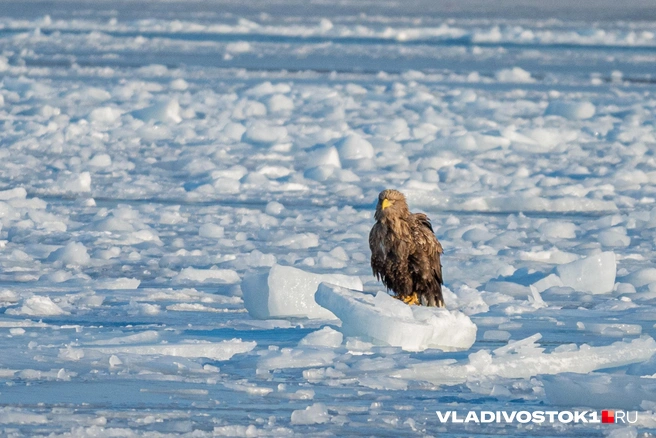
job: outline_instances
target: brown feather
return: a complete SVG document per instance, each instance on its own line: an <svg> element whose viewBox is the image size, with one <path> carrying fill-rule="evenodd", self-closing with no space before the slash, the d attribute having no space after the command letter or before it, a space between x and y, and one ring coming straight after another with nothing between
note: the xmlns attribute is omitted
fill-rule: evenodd
<svg viewBox="0 0 656 438"><path fill-rule="evenodd" d="M371 264L373 273L388 289L393 291L397 297L402 299L416 293L423 305L443 307L442 287L443 281L440 259L443 249L433 232L432 226L427 216L422 213L410 213L404 195L396 190L386 190L380 193L375 215L376 222L369 235L369 243L371 251ZM386 199L386 208L382 207Z"/></svg>

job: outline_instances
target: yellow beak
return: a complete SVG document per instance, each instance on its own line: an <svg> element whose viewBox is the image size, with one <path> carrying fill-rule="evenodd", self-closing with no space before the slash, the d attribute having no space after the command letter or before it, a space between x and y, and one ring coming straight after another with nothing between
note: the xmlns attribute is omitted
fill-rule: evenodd
<svg viewBox="0 0 656 438"><path fill-rule="evenodd" d="M387 199L383 199L381 207L383 210L387 208L392 205L392 202Z"/></svg>

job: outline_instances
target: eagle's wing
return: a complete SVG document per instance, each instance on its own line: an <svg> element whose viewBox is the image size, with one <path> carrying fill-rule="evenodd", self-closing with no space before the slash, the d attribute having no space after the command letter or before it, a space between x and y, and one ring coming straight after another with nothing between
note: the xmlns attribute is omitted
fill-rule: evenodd
<svg viewBox="0 0 656 438"><path fill-rule="evenodd" d="M443 248L435 236L430 221L426 215L422 213L417 213L412 215L414 225L415 252L412 256L413 270L416 274L417 278L415 287L424 295L430 305L444 306L443 302L441 286L443 284L442 269L440 257L443 252Z"/></svg>
<svg viewBox="0 0 656 438"><path fill-rule="evenodd" d="M409 224L405 221L395 218L389 228L379 222L374 225L370 233L369 240L371 252L371 264L373 273L388 289L393 291L397 297L407 297L413 294L413 280L409 267L410 252L413 247Z"/></svg>
<svg viewBox="0 0 656 438"><path fill-rule="evenodd" d="M371 252L371 263L372 271L378 280L384 277L384 265L385 255L384 240L382 225L377 221L372 228L369 235L369 244Z"/></svg>

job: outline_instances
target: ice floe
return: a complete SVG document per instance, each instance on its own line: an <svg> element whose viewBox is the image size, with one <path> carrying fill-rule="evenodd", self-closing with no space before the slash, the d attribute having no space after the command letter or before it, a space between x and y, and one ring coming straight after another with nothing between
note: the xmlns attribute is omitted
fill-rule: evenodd
<svg viewBox="0 0 656 438"><path fill-rule="evenodd" d="M81 358L86 354L95 352L106 355L127 354L148 356L153 355L174 356L188 358L207 358L219 361L225 361L230 359L235 355L249 352L256 347L256 342L250 341L243 341L240 339L232 339L219 342L198 342L155 344L133 345L121 345L96 347L74 348L66 350L62 350L68 358L74 357Z"/></svg>
<svg viewBox="0 0 656 438"><path fill-rule="evenodd" d="M395 377L430 381L435 384L455 385L470 380L480 380L494 377L509 378L527 378L543 374L576 373L584 373L641 362L650 359L656 352L656 341L650 337L645 337L626 342L617 342L607 346L595 347L584 345L563 351L556 350L550 353L544 353L544 348L540 348L536 343L541 337L540 333L521 340L512 342L493 351L481 350L471 354L465 363L454 363L450 361L425 361L391 374Z"/></svg>
<svg viewBox="0 0 656 438"><path fill-rule="evenodd" d="M336 318L333 313L317 304L315 300L315 293L320 282L327 282L351 288L357 290L362 290L362 283L359 277L348 276L340 274L316 274L308 272L289 266L274 265L268 272L253 275L244 279L242 283L242 289L245 306L251 316L258 319L296 317L330 319Z"/></svg>
<svg viewBox="0 0 656 438"><path fill-rule="evenodd" d="M459 311L419 306L409 306L382 291L374 296L323 282L316 291L316 302L337 316L342 322L341 331L347 336L356 336L385 345L395 346L410 351L420 351L430 348L438 348L447 350L466 349L472 346L476 338L477 327L468 317Z"/></svg>
<svg viewBox="0 0 656 438"><path fill-rule="evenodd" d="M589 256L569 263L558 265L555 271L564 285L574 288L575 290L599 294L610 293L613 289L615 283L616 273L616 255L612 252L604 252L599 254Z"/></svg>

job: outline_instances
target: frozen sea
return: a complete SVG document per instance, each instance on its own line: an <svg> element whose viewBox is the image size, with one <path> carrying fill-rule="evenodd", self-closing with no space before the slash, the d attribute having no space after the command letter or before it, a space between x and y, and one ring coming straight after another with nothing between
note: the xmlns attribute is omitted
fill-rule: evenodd
<svg viewBox="0 0 656 438"><path fill-rule="evenodd" d="M647 437L656 433L656 13L653 1L354 1L148 1L0 1L0 437L410 436L572 436ZM368 336L388 329L390 338L418 321L418 312L373 318L371 303L389 306L369 268L368 235L379 190L396 187L407 195L411 210L427 212L445 251L443 259L447 305L455 322L442 318L441 338L411 345ZM590 423L442 423L435 411L596 411L604 409L637 411L638 421L630 425ZM319 302L332 303L337 319L298 287L336 278L365 292L367 310L358 315L335 301L340 290L322 287ZM439 349L436 344L468 331L475 323L475 343ZM270 317L302 299L313 305L288 316Z"/></svg>

